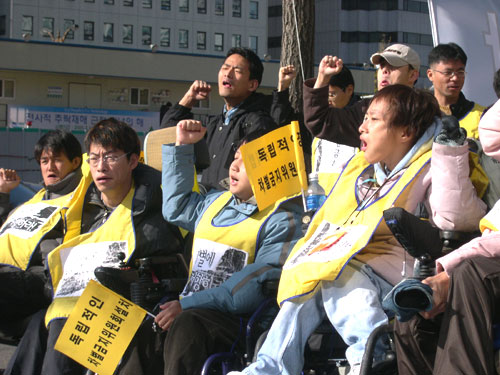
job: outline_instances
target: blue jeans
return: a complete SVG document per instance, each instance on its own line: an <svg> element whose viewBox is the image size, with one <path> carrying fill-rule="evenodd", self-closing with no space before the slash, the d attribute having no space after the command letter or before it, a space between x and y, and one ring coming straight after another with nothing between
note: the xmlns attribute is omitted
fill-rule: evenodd
<svg viewBox="0 0 500 375"><path fill-rule="evenodd" d="M388 319L381 305L382 298L393 288L388 282L376 275L370 267L356 260L351 260L342 272L338 279L334 281L322 281L312 297L306 300L296 301L286 301L275 319L264 343L258 354L257 361L242 371L246 374L289 375L296 375L301 373L304 363L304 348L308 338L326 316L349 347L346 351L346 356L351 366L361 363L367 340L370 334L377 326L387 323Z"/></svg>

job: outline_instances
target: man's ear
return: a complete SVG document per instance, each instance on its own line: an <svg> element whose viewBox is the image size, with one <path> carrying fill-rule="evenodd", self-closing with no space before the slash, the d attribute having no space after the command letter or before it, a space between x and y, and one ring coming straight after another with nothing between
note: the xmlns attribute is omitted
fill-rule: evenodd
<svg viewBox="0 0 500 375"><path fill-rule="evenodd" d="M73 170L75 170L81 165L82 157L78 156L76 158L75 156L71 162Z"/></svg>
<svg viewBox="0 0 500 375"><path fill-rule="evenodd" d="M430 81L433 82L433 73L432 69L428 68L430 69L427 69L427 76Z"/></svg>
<svg viewBox="0 0 500 375"><path fill-rule="evenodd" d="M413 83L414 85L417 80L418 80L419 76L419 70L415 69L412 69L410 75L410 79Z"/></svg>
<svg viewBox="0 0 500 375"><path fill-rule="evenodd" d="M402 143L405 143L412 142L414 138L414 133L410 131L410 127L408 126L402 129L401 128L400 139Z"/></svg>
<svg viewBox="0 0 500 375"><path fill-rule="evenodd" d="M352 95L354 91L354 86L351 84L349 84L345 89L346 94L348 94L349 96L353 96Z"/></svg>
<svg viewBox="0 0 500 375"><path fill-rule="evenodd" d="M258 80L254 79L253 79L249 81L249 91L253 92L256 91L259 86Z"/></svg>
<svg viewBox="0 0 500 375"><path fill-rule="evenodd" d="M135 154L136 153L131 153L131 155L129 161L131 168L131 169L135 169L137 166L139 162L139 155Z"/></svg>

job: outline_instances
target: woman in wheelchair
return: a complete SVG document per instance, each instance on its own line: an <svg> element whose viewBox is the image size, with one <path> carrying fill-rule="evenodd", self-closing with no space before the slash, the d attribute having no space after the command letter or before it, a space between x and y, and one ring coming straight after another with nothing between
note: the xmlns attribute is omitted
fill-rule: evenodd
<svg viewBox="0 0 500 375"><path fill-rule="evenodd" d="M402 277L412 266L410 259L405 262L404 251L382 219L383 211L391 207L400 207L415 213L418 206L424 205L433 223L441 229L473 230L486 209L477 196L468 177L468 148L432 143L442 129L439 106L432 94L400 85L391 85L377 92L373 98L360 127L361 152L354 156L344 167L322 207L316 212L306 234L294 247L283 268L278 294L278 301L281 308L254 363L243 370L243 374L300 374L304 360L304 347L309 336L326 316L348 346L346 356L351 368L349 374L358 374L368 337L375 328L387 322L388 318L380 301ZM432 172L434 160L447 168Z"/></svg>

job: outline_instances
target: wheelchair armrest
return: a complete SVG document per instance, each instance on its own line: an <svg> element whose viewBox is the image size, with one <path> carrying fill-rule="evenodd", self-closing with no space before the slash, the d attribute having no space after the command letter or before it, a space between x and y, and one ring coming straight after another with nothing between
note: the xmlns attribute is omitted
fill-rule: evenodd
<svg viewBox="0 0 500 375"><path fill-rule="evenodd" d="M473 239L474 238L479 236L482 234L478 231L469 232L459 231L440 230L439 233L441 239L443 243L442 255L445 255Z"/></svg>
<svg viewBox="0 0 500 375"><path fill-rule="evenodd" d="M189 271L189 268L182 254L178 253L172 255L164 256L153 256L144 258L140 258L135 260L135 266L139 268L146 268L158 265L178 264L181 271L187 276Z"/></svg>

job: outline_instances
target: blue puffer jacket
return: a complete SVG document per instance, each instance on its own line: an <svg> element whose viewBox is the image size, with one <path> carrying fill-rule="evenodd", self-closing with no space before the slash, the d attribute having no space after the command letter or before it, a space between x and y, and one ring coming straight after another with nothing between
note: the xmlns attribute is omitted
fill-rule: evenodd
<svg viewBox="0 0 500 375"><path fill-rule="evenodd" d="M261 229L260 240L256 247L256 254L255 261L234 274L218 287L197 292L182 299L181 304L183 309L196 308L207 308L235 314L247 314L253 312L259 304L265 297L262 292L262 284L265 280L278 279L281 273L281 268L290 251L301 236L301 219L303 212L300 199L295 198L284 202L281 206L265 223ZM176 146L170 145L163 145L163 212L164 218L173 224L193 232L195 231L202 216L207 208L222 192L214 190L205 195L193 192L194 150L193 145ZM239 222L259 211L257 205L251 202L242 202L233 196L229 202L213 220L214 224L227 226Z"/></svg>

